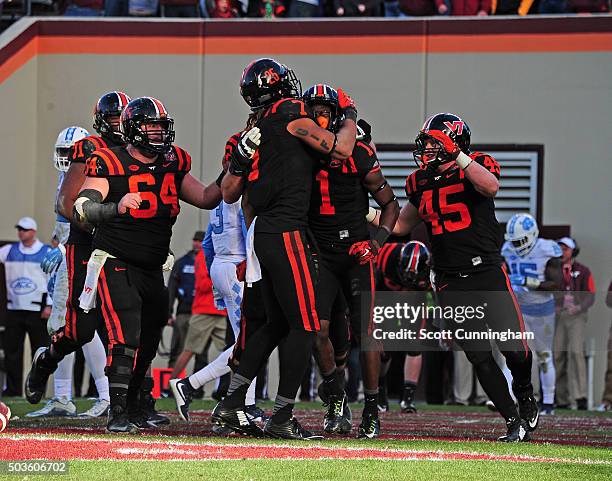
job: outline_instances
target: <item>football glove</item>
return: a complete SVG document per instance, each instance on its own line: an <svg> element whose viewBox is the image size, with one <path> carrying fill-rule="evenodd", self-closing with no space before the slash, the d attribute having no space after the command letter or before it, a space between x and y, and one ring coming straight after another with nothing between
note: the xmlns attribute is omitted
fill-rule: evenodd
<svg viewBox="0 0 612 481"><path fill-rule="evenodd" d="M438 130L429 130L426 134L439 142L447 155L454 161L459 155L461 151L460 149L453 139L443 132Z"/></svg>
<svg viewBox="0 0 612 481"><path fill-rule="evenodd" d="M47 251L40 264L41 269L44 273L49 275L56 271L63 260L65 248L60 244L56 247Z"/></svg>
<svg viewBox="0 0 612 481"><path fill-rule="evenodd" d="M255 153L259 147L261 139L261 133L259 127L254 127L247 131L242 133L238 144L237 148L241 156L251 159L254 157Z"/></svg>
<svg viewBox="0 0 612 481"><path fill-rule="evenodd" d="M372 128L370 124L362 119L357 120L357 139L365 143L369 144L372 139L371 132Z"/></svg>
<svg viewBox="0 0 612 481"><path fill-rule="evenodd" d="M165 272L171 271L174 265L175 259L173 254L169 252L167 258L162 267L162 270Z"/></svg>
<svg viewBox="0 0 612 481"><path fill-rule="evenodd" d="M379 250L379 244L374 240L367 240L354 243L349 250L349 255L355 256L360 264L363 265L375 260Z"/></svg>
<svg viewBox="0 0 612 481"><path fill-rule="evenodd" d="M352 109L357 111L356 106L354 100L350 96L346 94L342 88L337 88L338 98L338 105L341 110Z"/></svg>

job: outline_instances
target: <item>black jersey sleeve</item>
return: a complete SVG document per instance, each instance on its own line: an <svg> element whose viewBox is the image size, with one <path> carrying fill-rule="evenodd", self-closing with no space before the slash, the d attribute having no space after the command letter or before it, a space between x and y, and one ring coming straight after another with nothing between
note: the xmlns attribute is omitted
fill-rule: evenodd
<svg viewBox="0 0 612 481"><path fill-rule="evenodd" d="M280 120L281 119L287 123L300 118L312 118L309 108L305 105L303 101L296 99L286 98L288 99L283 99L275 103L269 110L268 115L274 116Z"/></svg>
<svg viewBox="0 0 612 481"><path fill-rule="evenodd" d="M417 202L416 196L414 195L416 191L417 187L417 177L419 170L413 172L406 178L405 189L406 194L409 202L418 207Z"/></svg>
<svg viewBox="0 0 612 481"><path fill-rule="evenodd" d="M90 136L76 142L70 149L68 155L70 163L86 163L86 161L92 154L95 151L106 146L100 139L94 136Z"/></svg>
<svg viewBox="0 0 612 481"><path fill-rule="evenodd" d="M189 173L191 169L191 157L189 153L185 150L177 146L173 146L173 152L176 158L177 162L177 168L178 172L185 174Z"/></svg>
<svg viewBox="0 0 612 481"><path fill-rule="evenodd" d="M352 154L356 169L361 178L362 178L372 172L380 171L380 166L374 149L369 145L361 141L357 141Z"/></svg>
<svg viewBox="0 0 612 481"><path fill-rule="evenodd" d="M500 177L500 166L498 162L491 156L485 153L478 152L470 153L470 158L481 165L494 174L497 179L501 178Z"/></svg>

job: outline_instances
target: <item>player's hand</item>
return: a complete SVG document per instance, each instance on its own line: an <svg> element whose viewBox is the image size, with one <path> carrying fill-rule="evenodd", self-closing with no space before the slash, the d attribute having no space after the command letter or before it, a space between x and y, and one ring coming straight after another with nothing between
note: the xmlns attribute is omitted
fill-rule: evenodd
<svg viewBox="0 0 612 481"><path fill-rule="evenodd" d="M241 136L237 147L240 154L244 157L251 159L254 157L255 153L259 147L261 139L261 133L259 127L252 127L249 131L243 132Z"/></svg>
<svg viewBox="0 0 612 481"><path fill-rule="evenodd" d="M167 326L173 326L175 323L175 318L171 316L170 316L167 321Z"/></svg>
<svg viewBox="0 0 612 481"><path fill-rule="evenodd" d="M52 310L51 306L45 306L41 313L41 319L49 319L49 318L51 314L51 310Z"/></svg>
<svg viewBox="0 0 612 481"><path fill-rule="evenodd" d="M360 264L363 265L375 260L377 255L380 248L378 244L375 240L368 240L354 243L349 250L349 255L355 256Z"/></svg>
<svg viewBox="0 0 612 481"><path fill-rule="evenodd" d="M243 260L242 262L237 265L236 266L236 270L237 280L240 282L244 282L246 277L246 260Z"/></svg>
<svg viewBox="0 0 612 481"><path fill-rule="evenodd" d="M123 196L118 205L118 213L122 215L126 213L128 209L138 209L142 201L142 199L139 193L128 193Z"/></svg>
<svg viewBox="0 0 612 481"><path fill-rule="evenodd" d="M460 149L453 139L443 132L438 130L429 130L426 134L439 142L443 148L445 152L452 160L456 159L461 151Z"/></svg>
<svg viewBox="0 0 612 481"><path fill-rule="evenodd" d="M50 274L58 269L63 259L63 253L61 247L56 247L47 251L40 264L42 271L46 274Z"/></svg>
<svg viewBox="0 0 612 481"><path fill-rule="evenodd" d="M347 94L346 94L342 88L337 88L338 98L338 104L341 110L352 109L357 113L357 109L354 100Z"/></svg>

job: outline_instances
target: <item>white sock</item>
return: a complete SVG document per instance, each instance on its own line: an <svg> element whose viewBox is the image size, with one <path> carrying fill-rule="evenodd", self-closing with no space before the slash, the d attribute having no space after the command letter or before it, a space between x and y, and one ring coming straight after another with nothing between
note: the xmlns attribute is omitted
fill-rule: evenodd
<svg viewBox="0 0 612 481"><path fill-rule="evenodd" d="M255 399L255 395L256 385L257 378L254 378L251 382L246 394L245 403L246 406L254 405L256 403Z"/></svg>
<svg viewBox="0 0 612 481"><path fill-rule="evenodd" d="M540 378L541 386L543 397L542 402L545 404L554 404L555 389L556 377L556 370L553 362L552 355L549 355L545 364L546 369L540 368Z"/></svg>
<svg viewBox="0 0 612 481"><path fill-rule="evenodd" d="M194 373L188 378L190 383L193 388L198 389L207 383L224 375L231 371L227 363L234 347L232 346L220 354L216 359L200 370Z"/></svg>
<svg viewBox="0 0 612 481"><path fill-rule="evenodd" d="M74 352L64 357L65 358L59 363L54 375L54 396L58 398L62 397L71 400L72 398L72 387L73 369L75 357Z"/></svg>
<svg viewBox="0 0 612 481"><path fill-rule="evenodd" d="M99 399L110 401L108 379L105 374L106 356L106 352L98 333L96 332L93 339L82 347L83 352L87 366L93 377L98 393Z"/></svg>

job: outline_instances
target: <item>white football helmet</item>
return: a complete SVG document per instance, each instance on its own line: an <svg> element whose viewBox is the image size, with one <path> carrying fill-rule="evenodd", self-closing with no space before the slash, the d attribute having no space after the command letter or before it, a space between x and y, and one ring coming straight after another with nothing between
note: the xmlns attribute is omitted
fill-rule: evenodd
<svg viewBox="0 0 612 481"><path fill-rule="evenodd" d="M534 217L527 213L514 214L507 224L505 238L511 245L517 255L522 257L526 255L532 250L536 243L539 235L539 231L537 223Z"/></svg>
<svg viewBox="0 0 612 481"><path fill-rule="evenodd" d="M56 140L54 152L54 164L56 169L62 172L67 172L69 165L68 154L69 150L77 141L89 136L89 132L84 128L76 126L71 126L61 131Z"/></svg>

